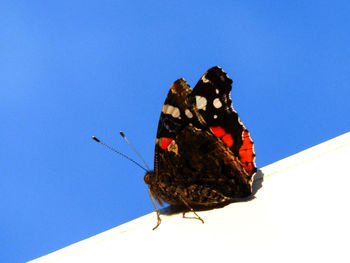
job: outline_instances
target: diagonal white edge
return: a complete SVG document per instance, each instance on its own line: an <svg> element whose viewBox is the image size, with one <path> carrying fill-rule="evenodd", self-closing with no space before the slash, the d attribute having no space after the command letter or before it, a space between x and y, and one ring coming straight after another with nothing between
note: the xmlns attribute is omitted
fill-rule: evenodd
<svg viewBox="0 0 350 263"><path fill-rule="evenodd" d="M156 214L152 213L139 218L34 260L30 263L55 262L136 262L141 260L145 262L206 262L210 261L247 262L350 262L348 250L350 242L349 188L350 176L348 165L350 161L350 132L269 165L259 170L254 184L257 191L253 200L233 203L225 207L206 211L197 212L205 221L205 225L194 219L182 219L182 213L170 215L162 214L162 224L153 232L152 228L156 222Z"/></svg>

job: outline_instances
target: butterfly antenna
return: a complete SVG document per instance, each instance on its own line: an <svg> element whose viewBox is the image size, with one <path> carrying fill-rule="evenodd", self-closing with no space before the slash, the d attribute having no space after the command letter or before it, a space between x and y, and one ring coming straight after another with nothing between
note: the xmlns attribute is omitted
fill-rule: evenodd
<svg viewBox="0 0 350 263"><path fill-rule="evenodd" d="M147 172L150 170L148 169L148 170L137 162L128 156L120 152L114 148L106 144L94 136L92 136L92 139L99 143L108 148L114 152L129 160ZM147 165L145 166L148 168Z"/></svg>
<svg viewBox="0 0 350 263"><path fill-rule="evenodd" d="M125 135L121 130L120 133L120 134L129 145L140 158L148 170L150 170L150 169L147 164L145 160L144 160L142 156L136 149L131 142L129 142Z"/></svg>

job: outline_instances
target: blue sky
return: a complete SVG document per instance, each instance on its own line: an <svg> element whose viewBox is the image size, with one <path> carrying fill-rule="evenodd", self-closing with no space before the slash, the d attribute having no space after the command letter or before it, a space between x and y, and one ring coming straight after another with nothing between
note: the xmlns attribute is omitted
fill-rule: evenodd
<svg viewBox="0 0 350 263"><path fill-rule="evenodd" d="M91 140L92 134L136 159L136 155L117 133L122 129L152 167L156 129L160 111L170 86L177 78L184 77L192 87L208 68L219 64L234 81L232 99L235 107L255 142L258 168L264 166L349 131L350 65L350 5L348 1L239 1L238 1L62 1L1 1L0 6L0 86L1 90L0 105L1 134L0 147L0 262L22 262L44 255L153 211L153 207L143 180L144 171L130 162L114 154Z"/></svg>

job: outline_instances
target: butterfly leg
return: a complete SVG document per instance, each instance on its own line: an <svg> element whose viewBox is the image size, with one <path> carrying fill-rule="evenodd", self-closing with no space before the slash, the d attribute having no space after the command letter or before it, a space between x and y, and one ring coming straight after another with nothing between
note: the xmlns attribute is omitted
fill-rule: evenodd
<svg viewBox="0 0 350 263"><path fill-rule="evenodd" d="M180 199L183 203L196 217L193 218L200 220L203 224L204 222L204 221L195 211L184 199L184 197L183 199L180 195ZM183 212L183 218L187 218L185 216L185 212Z"/></svg>
<svg viewBox="0 0 350 263"><path fill-rule="evenodd" d="M151 200L155 208L156 213L157 217L157 223L155 227L154 226L152 230L154 230L160 225L161 221L161 220L158 208L157 207L155 202L150 188L148 188L150 197L151 197Z"/></svg>

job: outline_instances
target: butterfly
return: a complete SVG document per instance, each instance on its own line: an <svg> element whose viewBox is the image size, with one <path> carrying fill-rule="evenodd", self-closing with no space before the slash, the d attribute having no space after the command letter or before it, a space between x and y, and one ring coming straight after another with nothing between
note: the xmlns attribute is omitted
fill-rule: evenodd
<svg viewBox="0 0 350 263"><path fill-rule="evenodd" d="M169 91L162 109L159 121L156 139L154 162L154 170L145 172L144 181L148 186L149 192L157 214L157 224L153 229L157 228L161 221L159 213L155 200L161 205L165 202L174 205L184 205L194 213L198 219L204 222L192 208L197 206L214 207L231 201L235 198L245 197L251 195L253 177L256 172L255 155L253 142L248 131L240 120L232 105L230 94L232 87L232 81L220 67L216 66L204 73L198 82L192 90L186 81L182 78L175 81Z"/></svg>

